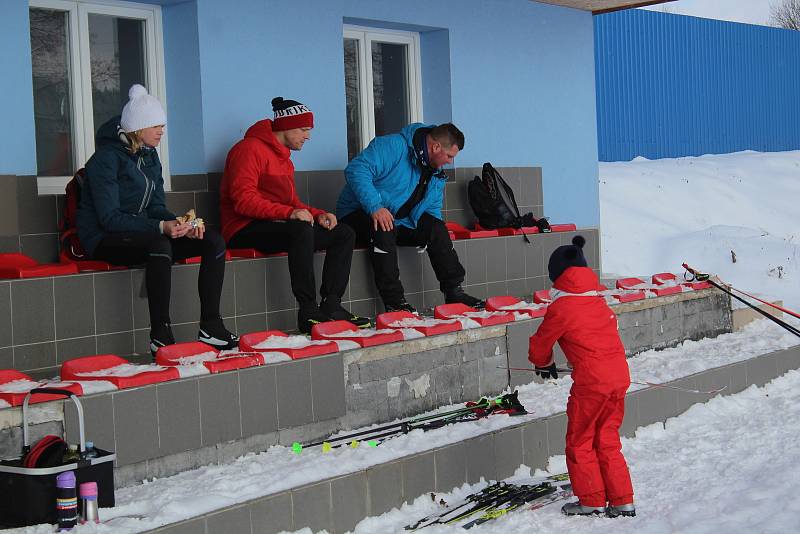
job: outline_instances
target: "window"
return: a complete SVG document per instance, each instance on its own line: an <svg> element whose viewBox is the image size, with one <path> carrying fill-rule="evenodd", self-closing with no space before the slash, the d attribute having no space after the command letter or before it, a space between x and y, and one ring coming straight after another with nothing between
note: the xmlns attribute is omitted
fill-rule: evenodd
<svg viewBox="0 0 800 534"><path fill-rule="evenodd" d="M91 3L73 0L30 0L29 5L36 156L39 192L45 194L62 193L66 183L76 170L85 164L94 151L95 131L107 120L120 113L128 98L128 90L135 82L143 85L166 106L161 29L160 7L122 2ZM169 181L166 134L159 147L165 179Z"/></svg>
<svg viewBox="0 0 800 534"><path fill-rule="evenodd" d="M361 150L376 136L397 132L410 123L420 121L422 116L420 82L419 35L411 32L392 32L353 27L347 27L344 32L344 54L347 127L348 159L352 159Z"/></svg>

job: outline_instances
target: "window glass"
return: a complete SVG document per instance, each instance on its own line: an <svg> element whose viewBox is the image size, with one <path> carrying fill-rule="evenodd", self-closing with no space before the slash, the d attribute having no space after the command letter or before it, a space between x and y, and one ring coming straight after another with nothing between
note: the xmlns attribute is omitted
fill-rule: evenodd
<svg viewBox="0 0 800 534"><path fill-rule="evenodd" d="M361 100L360 89L361 85L360 74L359 42L355 39L344 39L346 110L347 143L348 149L348 159L352 159L362 149L362 135Z"/></svg>
<svg viewBox="0 0 800 534"><path fill-rule="evenodd" d="M128 100L127 92L133 84L138 83L147 86L145 57L145 22L141 20L89 13L88 19L92 101L92 112L95 132L105 121L119 114Z"/></svg>
<svg viewBox="0 0 800 534"><path fill-rule="evenodd" d="M398 132L410 122L408 108L407 45L372 41L372 67L375 131L376 136Z"/></svg>
<svg viewBox="0 0 800 534"><path fill-rule="evenodd" d="M68 36L69 32L68 13L43 9L33 8L29 10L30 22L33 94L37 168L39 176L68 176L74 173L73 138L73 121L70 53Z"/></svg>

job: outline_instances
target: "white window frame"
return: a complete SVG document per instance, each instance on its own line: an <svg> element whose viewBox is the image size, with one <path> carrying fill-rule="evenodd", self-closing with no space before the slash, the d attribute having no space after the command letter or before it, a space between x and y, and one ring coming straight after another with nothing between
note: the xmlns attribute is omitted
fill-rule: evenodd
<svg viewBox="0 0 800 534"><path fill-rule="evenodd" d="M68 42L69 46L70 80L73 116L72 121L73 152L76 170L84 165L95 150L94 138L96 130L100 125L93 125L89 32L88 19L90 14L95 14L137 19L145 21L146 71L146 85L149 92L159 100L166 111L167 106L165 77L162 16L160 6L113 0L29 0L29 8L39 8L67 12L69 20ZM39 195L63 194L65 186L72 176L41 176L37 178ZM168 137L166 129L158 148L166 190L171 189L168 155ZM125 93L129 88L120 88Z"/></svg>
<svg viewBox="0 0 800 534"><path fill-rule="evenodd" d="M357 41L359 60L359 93L362 149L364 149L375 136L375 124L372 61L371 51L373 42L404 44L408 46L407 68L408 92L408 106L410 122L421 122L423 117L421 79L421 63L419 37L419 33L395 30L386 30L349 25L345 25L343 29L343 39L353 39Z"/></svg>

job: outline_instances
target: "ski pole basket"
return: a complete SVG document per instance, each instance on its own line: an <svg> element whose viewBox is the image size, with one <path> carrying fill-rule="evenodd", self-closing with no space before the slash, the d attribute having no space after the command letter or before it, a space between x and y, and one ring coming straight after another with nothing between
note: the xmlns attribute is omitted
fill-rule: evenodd
<svg viewBox="0 0 800 534"><path fill-rule="evenodd" d="M56 500L57 496L56 479L58 474L68 471L74 471L76 478L76 489L82 482L96 482L98 489L98 506L103 507L113 507L115 503L114 490L113 467L116 456L114 452L96 449L97 456L92 458L82 458L86 450L85 441L83 409L78 397L70 391L56 388L35 388L27 394L22 405L23 447L20 458L0 462L0 500L3 510L0 514L0 528L18 527L57 522ZM25 456L31 448L28 426L28 404L32 395L41 393L67 396L75 403L78 416L81 459L70 463L53 467L26 467L24 463Z"/></svg>

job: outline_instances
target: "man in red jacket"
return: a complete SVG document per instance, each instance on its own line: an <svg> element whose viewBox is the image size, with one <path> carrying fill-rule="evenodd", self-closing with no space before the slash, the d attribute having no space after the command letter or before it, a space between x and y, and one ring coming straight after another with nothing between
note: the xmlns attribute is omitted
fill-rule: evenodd
<svg viewBox="0 0 800 534"><path fill-rule="evenodd" d="M635 516L632 485L627 465L621 450L619 430L623 420L625 394L631 382L623 344L620 339L616 317L599 293L599 279L588 266L582 251L586 239L577 235L570 244L557 248L550 257L548 268L553 287L550 291L552 301L538 330L530 339L529 358L542 378L558 378L552 350L555 341L562 348L572 370L573 383L567 405L566 458L573 491L579 500L562 506L562 512L568 515L591 515L604 513L609 516Z"/></svg>
<svg viewBox="0 0 800 534"><path fill-rule="evenodd" d="M287 252L292 290L298 304L298 329L308 334L314 324L331 320L348 320L362 327L371 326L370 320L352 314L342 307L341 300L348 284L355 237L354 231L346 225L338 225L336 215L301 203L296 191L291 151L301 150L313 127L313 114L306 106L298 102L277 97L272 100L274 119L261 120L250 127L242 140L231 149L227 157L220 189L220 206L223 237L231 248L254 248L264 253ZM326 250L320 290L321 304L317 304L313 257L315 250Z"/></svg>

